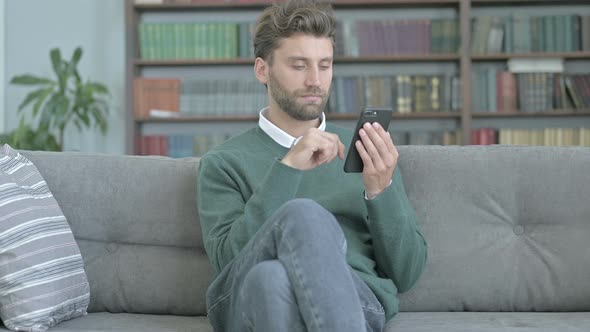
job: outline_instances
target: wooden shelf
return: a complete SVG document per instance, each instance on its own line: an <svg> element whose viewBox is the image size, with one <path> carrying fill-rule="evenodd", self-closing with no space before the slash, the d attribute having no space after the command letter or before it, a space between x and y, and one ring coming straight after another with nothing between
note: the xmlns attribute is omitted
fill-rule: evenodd
<svg viewBox="0 0 590 332"><path fill-rule="evenodd" d="M246 9L260 9L271 5L272 3L263 1L255 3L224 2L222 3L214 1L203 1L198 3L186 3L172 4L168 3L158 4L135 4L134 8L139 11L174 11L191 9L206 10L223 10ZM457 7L461 0L364 0L362 3L357 0L336 0L331 2L334 8L364 8L395 7Z"/></svg>
<svg viewBox="0 0 590 332"><path fill-rule="evenodd" d="M417 54L415 55L397 55L375 56L349 57L336 57L333 63L360 63L401 62L422 62L445 61L459 61L461 57L457 54Z"/></svg>
<svg viewBox="0 0 590 332"><path fill-rule="evenodd" d="M401 120L408 119L439 119L460 118L461 115L460 112L421 112L419 113L393 113L393 119ZM326 113L326 118L329 120L357 120L359 115L355 113Z"/></svg>
<svg viewBox="0 0 590 332"><path fill-rule="evenodd" d="M199 122L250 122L258 120L258 115L247 115L225 116L198 116L186 115L186 116L163 118L159 118L153 117L149 118L135 119L135 123L164 123ZM428 113L408 113L406 114L394 113L393 118L398 120L409 119L439 119L460 118L461 114L458 112L430 112ZM358 120L358 114L354 113L326 113L326 118L329 120Z"/></svg>
<svg viewBox="0 0 590 332"><path fill-rule="evenodd" d="M504 61L513 58L553 58L576 59L590 59L590 52L587 51L583 52L553 52L549 53L545 52L531 53L523 53L501 54L472 55L471 57L473 61Z"/></svg>
<svg viewBox="0 0 590 332"><path fill-rule="evenodd" d="M200 116L184 115L179 117L161 118L154 117L138 119L134 119L136 123L168 123L191 122L249 122L258 120L258 115L245 115L223 116Z"/></svg>
<svg viewBox="0 0 590 332"><path fill-rule="evenodd" d="M522 6L545 5L565 5L580 4L578 5L590 4L590 0L471 0L472 6Z"/></svg>
<svg viewBox="0 0 590 332"><path fill-rule="evenodd" d="M365 63L384 63L407 62L423 62L446 61L460 61L460 56L453 54L435 54L427 55L400 55L378 56L348 57L335 57L334 64L348 63L346 64ZM151 66L164 66L168 67L181 66L208 66L217 65L221 66L230 65L254 65L254 59L250 58L233 58L229 59L188 59L150 60L138 59L134 60L134 65L138 67Z"/></svg>
<svg viewBox="0 0 590 332"><path fill-rule="evenodd" d="M398 55L376 56L348 57L335 57L334 64L376 63L416 62L451 62L460 60L460 56L455 54L423 54L421 55ZM181 66L213 66L217 65L221 66L230 65L254 65L254 59L248 58L232 58L230 59L181 59L159 60L150 60L138 59L134 60L134 65L138 67L149 66L164 66L168 67ZM471 55L472 61L505 61L514 58L562 58L571 60L578 59L585 60L590 59L590 52L584 52L526 53Z"/></svg>
<svg viewBox="0 0 590 332"><path fill-rule="evenodd" d="M454 7L458 6L461 0L366 0L362 1L354 0L334 0L332 3L335 8L350 8L348 7L356 8L379 7L381 6L388 7Z"/></svg>
<svg viewBox="0 0 590 332"><path fill-rule="evenodd" d="M575 111L567 110L558 110L542 112L534 112L528 113L516 111L506 112L476 112L472 114L472 118L504 118L502 117L511 118L524 118L547 117L586 117L590 116L590 109L584 109Z"/></svg>
<svg viewBox="0 0 590 332"><path fill-rule="evenodd" d="M244 9L261 9L271 4L267 3L229 3L231 2L222 3L211 1L209 2L206 1L198 3L180 3L176 4L172 3L152 4L134 4L134 9L138 11L166 11L191 10L214 10L216 11L221 10Z"/></svg>
<svg viewBox="0 0 590 332"><path fill-rule="evenodd" d="M183 66L210 66L217 65L221 66L230 65L254 65L254 59L246 58L233 58L231 59L186 59L154 60L144 60L138 59L134 60L134 64L138 67L147 66L164 66L168 67Z"/></svg>

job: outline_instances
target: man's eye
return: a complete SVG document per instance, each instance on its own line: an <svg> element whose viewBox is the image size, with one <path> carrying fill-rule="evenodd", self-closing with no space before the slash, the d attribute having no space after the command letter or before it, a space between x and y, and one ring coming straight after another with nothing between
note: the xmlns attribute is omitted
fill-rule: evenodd
<svg viewBox="0 0 590 332"><path fill-rule="evenodd" d="M294 69L299 70L303 70L304 68L304 66L293 66Z"/></svg>
<svg viewBox="0 0 590 332"><path fill-rule="evenodd" d="M321 68L319 69L326 70L327 70L331 68L331 66L329 65L324 65L319 67Z"/></svg>

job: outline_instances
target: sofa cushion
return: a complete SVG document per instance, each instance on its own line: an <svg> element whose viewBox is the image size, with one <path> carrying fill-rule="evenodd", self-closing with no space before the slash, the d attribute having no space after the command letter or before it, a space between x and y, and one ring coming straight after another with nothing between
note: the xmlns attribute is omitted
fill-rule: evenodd
<svg viewBox="0 0 590 332"><path fill-rule="evenodd" d="M430 312L408 313L404 312L397 315L386 327L386 332L506 332L585 332L590 331L590 313L513 313L491 312L487 313L481 312Z"/></svg>
<svg viewBox="0 0 590 332"><path fill-rule="evenodd" d="M118 332L214 332L206 316L181 316L159 315L126 314L100 313L91 313L86 316L73 320L65 322L50 330L50 332L103 332L107 331ZM0 327L0 331L7 331L7 330Z"/></svg>
<svg viewBox="0 0 590 332"><path fill-rule="evenodd" d="M53 326L62 321L86 314L89 301L89 288L81 255L70 228L59 206L36 167L26 158L5 144L0 150L0 316L5 325L12 329L24 331L41 331Z"/></svg>
<svg viewBox="0 0 590 332"><path fill-rule="evenodd" d="M590 311L590 244L590 148L570 147L470 146L465 147L409 146L399 148L401 169L409 198L413 203L429 246L428 261L421 278L413 289L402 295L400 308L404 311Z"/></svg>
<svg viewBox="0 0 590 332"><path fill-rule="evenodd" d="M27 152L22 152L36 164L60 204L71 226L85 261L91 292L90 312L118 312L156 314L206 315L205 293L212 277L213 271L204 250L198 219L196 189L198 158L176 159L157 157L120 156L71 152Z"/></svg>

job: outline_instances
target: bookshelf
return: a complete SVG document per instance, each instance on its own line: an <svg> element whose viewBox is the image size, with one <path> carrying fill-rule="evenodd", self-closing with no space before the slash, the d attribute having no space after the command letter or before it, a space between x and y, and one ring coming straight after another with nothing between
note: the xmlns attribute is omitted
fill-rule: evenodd
<svg viewBox="0 0 590 332"><path fill-rule="evenodd" d="M375 75L405 75L422 75L437 74L460 77L459 87L460 109L444 109L437 112L396 113L392 122L392 130L445 131L457 131L461 134L458 144L470 144L472 140L472 131L481 128L529 128L533 129L552 128L590 128L590 108L573 109L567 108L528 113L512 110L505 110L501 113L481 111L472 105L474 89L472 75L480 67L494 67L501 71L510 59L541 59L558 58L563 59L568 71L590 73L590 50L580 51L567 51L506 53L502 52L480 53L472 51L473 21L476 17L489 15L503 17L509 16L513 12L530 17L534 16L553 15L554 9L560 7L556 13L590 15L590 0L519 0L513 1L495 0L369 0L365 1L333 0L333 4L338 20L358 20L449 19L457 20L459 28L460 47L457 52L444 52L421 54L335 55L334 76ZM143 23L174 22L187 23L214 20L222 22L235 22L254 21L261 11L270 2L246 3L226 1L200 1L196 3L164 0L162 4L139 4L132 0L126 0L127 74L127 152L132 153L136 152L134 140L135 135L177 135L195 133L203 134L240 131L254 126L257 120L257 114L214 115L187 114L178 118L166 118L134 117L133 79L140 77L177 77L182 80L198 77L210 77L223 80L233 77L252 78L253 59L248 57L232 57L220 59L145 59L140 56L140 38L139 26ZM352 127L357 117L356 113L330 113L326 115L331 122Z"/></svg>
<svg viewBox="0 0 590 332"><path fill-rule="evenodd" d="M557 84L565 74L590 74L590 54L589 49L572 51L572 44L565 41L568 37L575 35L573 31L568 33L567 19L573 20L573 15L588 16L590 12L590 1L507 1L471 0L471 17L476 20L486 17L500 18L504 23L504 32L508 31L507 24L516 24L517 19L528 18L520 28L530 34L527 45L517 47L513 34L512 49L507 50L505 44L502 52L471 52L471 74L495 68L499 70L506 70L507 63L515 59L532 59L530 61L554 59L563 59L564 75L555 73L548 74L548 82ZM504 138L509 137L514 144L537 144L541 141L547 144L568 145L567 137L580 137L581 145L588 146L588 128L590 128L590 110L589 106L575 107L571 105L559 105L555 104L551 107L526 112L522 106L519 111L509 109L499 113L482 111L482 107L470 106L471 129L477 131L486 128L498 129L498 141L502 144ZM535 136L544 130L545 138L540 140ZM476 89L479 83L477 79L469 84ZM525 93L521 91L522 86L518 86L519 98ZM518 74L519 78L529 74ZM516 137L516 132L524 136Z"/></svg>

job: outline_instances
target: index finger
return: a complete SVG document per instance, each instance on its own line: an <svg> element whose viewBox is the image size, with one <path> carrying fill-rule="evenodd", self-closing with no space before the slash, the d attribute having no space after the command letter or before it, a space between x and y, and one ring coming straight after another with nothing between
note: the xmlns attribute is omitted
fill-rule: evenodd
<svg viewBox="0 0 590 332"><path fill-rule="evenodd" d="M377 127L376 130L385 143L389 151L393 153L396 149L394 145L393 140L389 131L386 131L381 125L377 123Z"/></svg>

